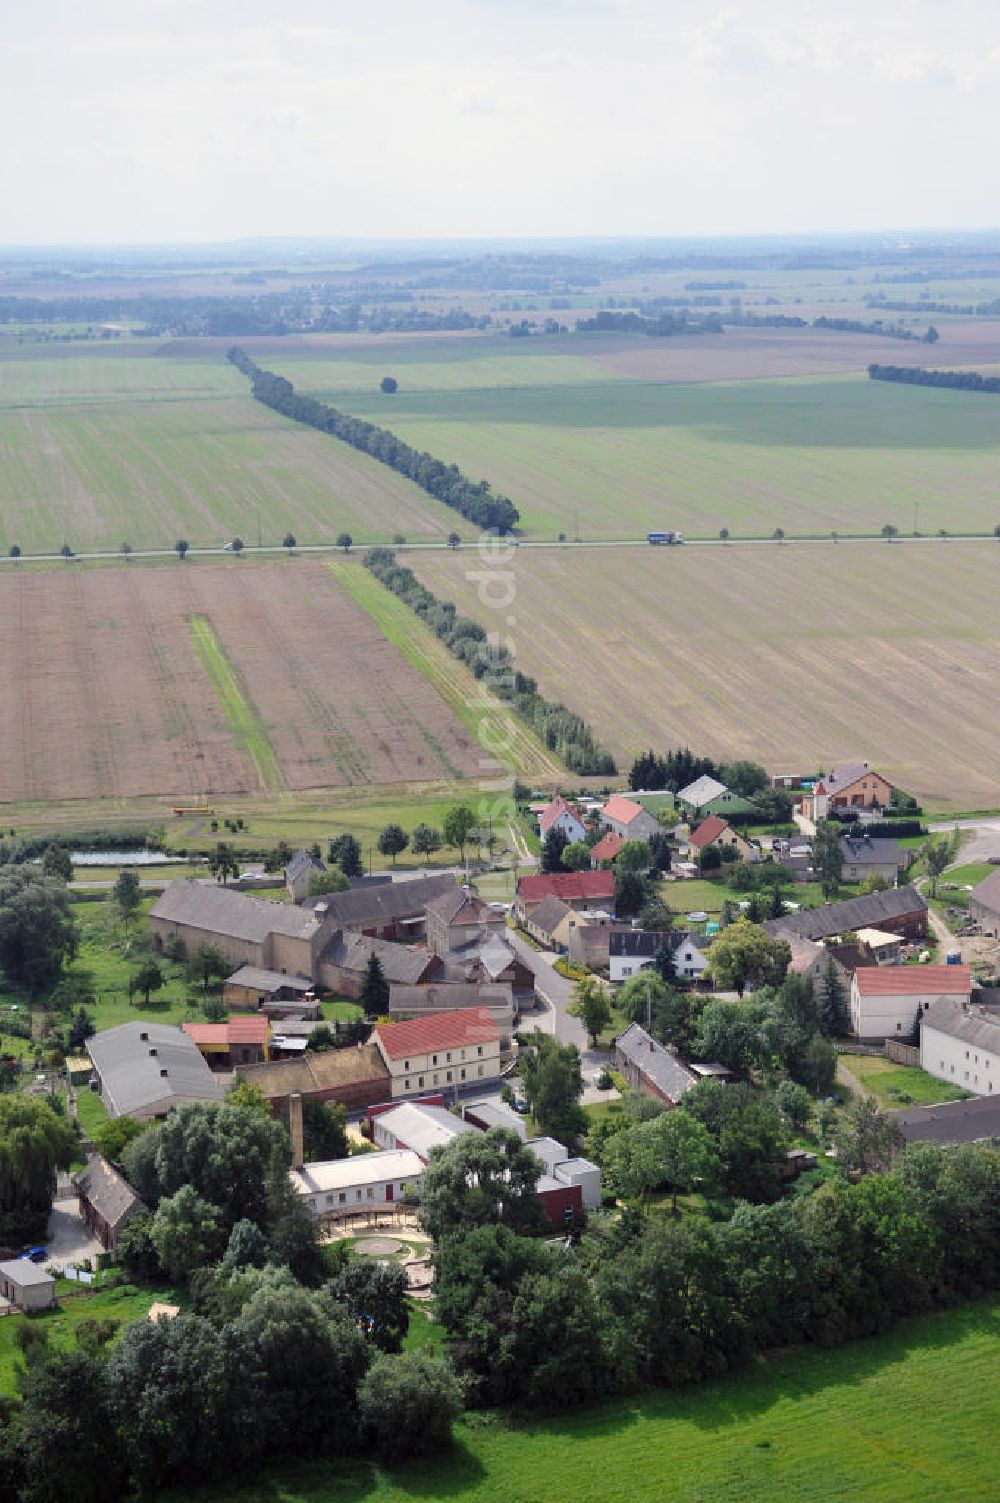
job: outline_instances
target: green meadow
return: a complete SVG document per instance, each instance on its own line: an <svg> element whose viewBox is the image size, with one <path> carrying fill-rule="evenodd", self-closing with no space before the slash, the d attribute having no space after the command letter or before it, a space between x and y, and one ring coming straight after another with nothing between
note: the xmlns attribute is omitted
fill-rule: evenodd
<svg viewBox="0 0 1000 1503"><path fill-rule="evenodd" d="M888 1336L831 1350L812 1350L762 1359L746 1371L697 1388L653 1393L579 1413L510 1426L500 1417L472 1414L456 1428L456 1442L449 1455L395 1469L364 1465L290 1467L227 1487L170 1493L173 1503L211 1498L213 1503L391 1503L447 1499L452 1503L601 1503L626 1496L635 1503L830 1503L854 1498L869 1503L993 1503L998 1493L993 1438L1000 1416L1000 1305L985 1301L948 1314L910 1321Z"/></svg>
<svg viewBox="0 0 1000 1503"><path fill-rule="evenodd" d="M553 538L560 532L588 539L631 537L669 526L693 536L769 536L779 526L788 536L875 533L887 522L908 534L916 524L924 533L990 531L1000 518L994 478L1000 453L999 404L956 392L869 382L863 374L677 383L634 379L600 363L600 340L570 336L547 340L471 339L389 345L375 352L331 349L325 359L277 354L260 357L299 386L362 418L387 426L408 442L489 481L518 504L526 537ZM377 376L383 369L401 382L397 393L388 398L377 391Z"/></svg>

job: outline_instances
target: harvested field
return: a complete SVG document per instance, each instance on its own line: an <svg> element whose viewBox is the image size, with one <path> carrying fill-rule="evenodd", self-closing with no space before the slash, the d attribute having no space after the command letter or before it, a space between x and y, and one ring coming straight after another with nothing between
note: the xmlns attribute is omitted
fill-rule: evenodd
<svg viewBox="0 0 1000 1503"><path fill-rule="evenodd" d="M193 803L222 794L258 793L273 781L291 791L353 785L423 783L476 775L479 749L429 681L413 668L318 562L233 563L57 572L10 571L0 577L0 627L6 650L0 657L0 695L7 708L4 756L0 761L0 802L134 798L152 794ZM238 687L245 725L196 650L193 621L209 623L212 648Z"/></svg>
<svg viewBox="0 0 1000 1503"><path fill-rule="evenodd" d="M518 505L527 538L553 538L560 532L589 539L634 537L654 528L675 527L690 535L769 536L777 526L792 536L877 532L886 521L909 533L917 522L924 531L991 531L998 518L995 478L1000 451L996 398L871 382L861 373L867 361L962 365L964 348L944 336L935 347L828 332L732 330L725 335L659 340L613 336L514 341L531 352L510 354L510 340L454 341L430 347L415 340L389 362L401 382L391 399L375 392L377 367L354 348L321 360L302 354L268 354L269 363L302 387L477 476L484 475ZM1000 356L1000 323L964 325L957 332L981 344L965 363L987 365ZM780 380L761 378L817 369L825 373Z"/></svg>
<svg viewBox="0 0 1000 1503"><path fill-rule="evenodd" d="M710 755L757 758L773 771L811 771L851 757L865 757L930 807L985 808L1000 806L1000 701L995 690L1000 647L1000 544L954 542L941 545L844 544L839 547L761 545L751 548L520 550L514 565L517 593L515 638L521 670L537 676L541 691L578 711L621 759L650 746L660 751L683 744ZM415 557L411 565L429 588L475 617L478 604L460 558L434 554Z"/></svg>

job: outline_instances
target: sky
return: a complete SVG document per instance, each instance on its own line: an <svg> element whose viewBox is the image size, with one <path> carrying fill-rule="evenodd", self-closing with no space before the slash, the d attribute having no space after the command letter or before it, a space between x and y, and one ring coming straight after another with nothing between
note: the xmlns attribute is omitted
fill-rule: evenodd
<svg viewBox="0 0 1000 1503"><path fill-rule="evenodd" d="M252 0L0 0L4 63L0 110L0 244L96 244L215 240L268 235L378 238L749 234L995 226L1000 218L1000 6L993 0L765 0L368 0L298 0L285 8Z"/></svg>

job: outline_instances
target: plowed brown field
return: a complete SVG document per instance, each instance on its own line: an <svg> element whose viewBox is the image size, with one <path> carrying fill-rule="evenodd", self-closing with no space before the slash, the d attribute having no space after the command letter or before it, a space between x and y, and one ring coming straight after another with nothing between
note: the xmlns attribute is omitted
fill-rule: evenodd
<svg viewBox="0 0 1000 1503"><path fill-rule="evenodd" d="M271 744L284 785L291 790L457 778L478 772L476 744L430 683L406 661L320 563L241 563L53 572L9 571L0 577L0 691L4 730L0 772L0 802L157 796L185 801L260 790L260 779L251 755L236 744L230 722L192 644L191 617L203 616L211 623L243 695Z"/></svg>

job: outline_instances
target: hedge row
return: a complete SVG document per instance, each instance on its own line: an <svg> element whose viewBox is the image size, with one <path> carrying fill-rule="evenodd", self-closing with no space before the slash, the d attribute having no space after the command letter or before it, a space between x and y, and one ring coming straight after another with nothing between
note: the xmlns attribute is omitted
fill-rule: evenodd
<svg viewBox="0 0 1000 1503"><path fill-rule="evenodd" d="M579 775L614 774L617 768L612 756L596 742L592 731L582 718L561 704L548 702L538 692L536 681L515 670L509 650L495 642L491 643L485 630L474 620L457 615L454 604L439 601L416 577L411 569L398 564L393 549L382 547L369 550L363 562L379 581L408 604L435 632L453 654L463 662L500 699L510 704L566 766Z"/></svg>
<svg viewBox="0 0 1000 1503"><path fill-rule="evenodd" d="M425 452L419 452L391 432L365 420L351 417L316 399L296 393L290 380L260 368L241 348L235 346L228 351L228 359L250 379L253 398L290 418L328 433L379 460L416 483L429 494L483 529L508 533L519 520L519 512L507 497L493 494L488 481L473 482L454 465L447 465Z"/></svg>

